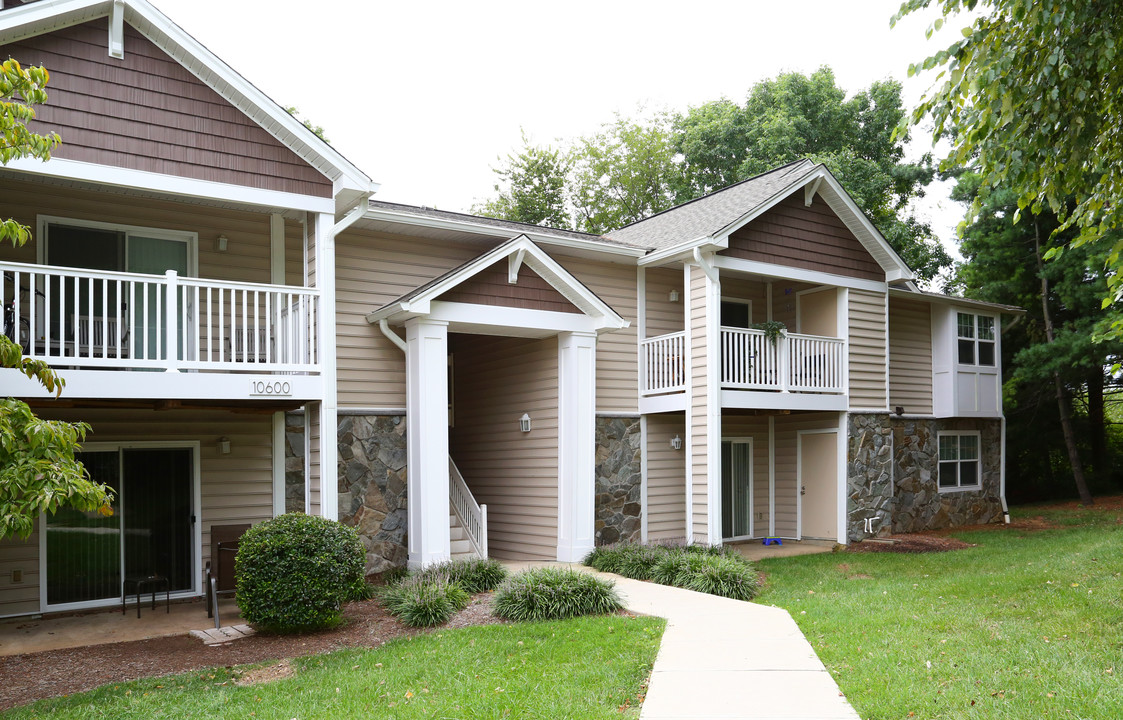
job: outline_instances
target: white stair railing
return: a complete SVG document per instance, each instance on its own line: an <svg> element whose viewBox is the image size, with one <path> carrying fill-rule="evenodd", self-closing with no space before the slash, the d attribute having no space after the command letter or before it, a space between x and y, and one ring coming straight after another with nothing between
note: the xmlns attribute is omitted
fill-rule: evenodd
<svg viewBox="0 0 1123 720"><path fill-rule="evenodd" d="M465 530L470 545L479 557L488 558L487 537L487 506L478 504L466 484L462 475L450 457L449 462L449 475L450 503L454 513Z"/></svg>

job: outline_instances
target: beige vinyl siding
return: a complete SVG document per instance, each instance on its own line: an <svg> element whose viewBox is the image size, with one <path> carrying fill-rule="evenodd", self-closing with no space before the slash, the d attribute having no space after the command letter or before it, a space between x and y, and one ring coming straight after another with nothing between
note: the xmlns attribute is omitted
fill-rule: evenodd
<svg viewBox="0 0 1123 720"><path fill-rule="evenodd" d="M929 304L891 298L889 309L889 333L890 353L889 357L890 407L902 406L907 414L929 414L933 413L931 308Z"/></svg>
<svg viewBox="0 0 1123 720"><path fill-rule="evenodd" d="M690 412L691 441L690 446L691 526L695 541L705 542L708 538L708 482L710 467L708 451L709 435L707 407L708 383L716 379L709 378L706 336L707 321L706 276L699 266L688 266L690 289L690 381L691 385Z"/></svg>
<svg viewBox="0 0 1123 720"><path fill-rule="evenodd" d="M40 608L39 537L39 523L36 522L35 531L26 541L13 538L0 538L0 616L34 613L39 612ZM12 583L11 576L13 570L21 570L23 574L23 582L16 584Z"/></svg>
<svg viewBox="0 0 1123 720"><path fill-rule="evenodd" d="M143 441L148 442L199 442L201 466L199 470L201 503L202 561L210 559L210 525L255 523L271 518L273 514L272 477L272 423L270 414L240 414L217 411L189 410L162 411L96 409L77 411L39 413L46 419L81 420L92 425L86 443ZM9 541L0 542L0 578L17 566L25 571L25 582L17 587L0 580L0 615L39 611L39 538L34 537L27 542ZM230 440L230 454L221 454L217 447L217 439L224 436Z"/></svg>
<svg viewBox="0 0 1123 720"><path fill-rule="evenodd" d="M888 407L886 392L886 342L887 338L886 293L852 289L849 292L849 388L851 409L884 410Z"/></svg>
<svg viewBox="0 0 1123 720"><path fill-rule="evenodd" d="M483 253L495 244L466 245L352 229L338 237L336 246L338 402L340 407L405 408L405 356L377 327L366 322L366 314ZM404 340L404 327L394 328Z"/></svg>
<svg viewBox="0 0 1123 720"><path fill-rule="evenodd" d="M553 258L630 324L627 328L599 334L597 340L596 367L596 411L603 412L638 413L637 322L637 277L635 264L610 263L560 256L552 252Z"/></svg>
<svg viewBox="0 0 1123 720"><path fill-rule="evenodd" d="M777 416L775 420L775 532L778 537L795 537L798 531L798 507L800 488L797 470L797 434L799 430L838 428L838 415L831 413L794 413L787 416Z"/></svg>
<svg viewBox="0 0 1123 720"><path fill-rule="evenodd" d="M683 274L681 267L673 268L645 268L646 312L646 336L649 338L682 331L684 327L684 307ZM669 296L671 291L678 291L679 300L671 303Z"/></svg>
<svg viewBox="0 0 1123 720"><path fill-rule="evenodd" d="M198 233L198 277L217 280L270 283L270 215L144 198L136 198L114 193L72 189L48 184L0 179L0 217L13 218L37 231L36 215L46 215L74 220L138 226L163 230ZM286 219L286 278L289 284L301 285L303 280L302 225ZM12 248L10 243L0 244L0 260L33 264L37 262L37 238L19 248ZM217 252L215 241L220 234L229 239L227 252Z"/></svg>
<svg viewBox="0 0 1123 720"><path fill-rule="evenodd" d="M682 539L685 533L685 485L686 459L684 450L674 450L671 446L671 440L676 436L685 439L685 416L681 413L671 414L655 414L647 416L647 535L649 540Z"/></svg>
<svg viewBox="0 0 1123 720"><path fill-rule="evenodd" d="M449 337L454 353L455 418L450 435L450 452L477 501L488 506L488 553L495 558L555 560L558 552L558 348L556 338L532 339L453 335ZM518 421L524 412L530 415L533 429L528 433L521 432Z"/></svg>
<svg viewBox="0 0 1123 720"><path fill-rule="evenodd" d="M750 438L752 442L752 466L753 480L752 491L753 513L753 536L764 537L768 535L769 491L769 443L768 418L763 416L724 414L722 420L722 439L733 439Z"/></svg>

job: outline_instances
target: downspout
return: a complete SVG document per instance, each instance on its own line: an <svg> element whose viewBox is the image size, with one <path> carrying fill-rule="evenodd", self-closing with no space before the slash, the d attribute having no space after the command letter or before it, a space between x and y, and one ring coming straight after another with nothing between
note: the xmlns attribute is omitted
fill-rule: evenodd
<svg viewBox="0 0 1123 720"><path fill-rule="evenodd" d="M703 259L700 248L696 247L693 250L693 257L711 282L717 283L719 280L717 272L713 266Z"/></svg>
<svg viewBox="0 0 1123 720"><path fill-rule="evenodd" d="M379 327L382 333L396 346L404 353L407 353L407 344L399 335L390 328L387 320L382 318L379 322Z"/></svg>

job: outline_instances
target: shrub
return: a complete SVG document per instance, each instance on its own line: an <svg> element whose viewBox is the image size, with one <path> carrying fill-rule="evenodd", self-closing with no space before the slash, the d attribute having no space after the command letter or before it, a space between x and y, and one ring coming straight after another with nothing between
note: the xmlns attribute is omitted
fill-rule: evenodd
<svg viewBox="0 0 1123 720"><path fill-rule="evenodd" d="M583 615L608 613L621 609L622 604L612 584L584 572L557 568L540 568L521 572L511 577L500 586L492 605L492 611L497 617L517 621L530 621L567 618Z"/></svg>
<svg viewBox="0 0 1123 720"><path fill-rule="evenodd" d="M468 593L457 584L450 582L447 575L436 572L414 575L382 590L379 595L379 599L387 611L412 627L430 627L446 623L455 612L466 607L470 600Z"/></svg>
<svg viewBox="0 0 1123 720"><path fill-rule="evenodd" d="M624 574L621 572L624 561L628 554L641 546L631 543L620 543L596 548L584 559L583 564L603 572L608 572L618 574Z"/></svg>
<svg viewBox="0 0 1123 720"><path fill-rule="evenodd" d="M404 567L395 567L385 571L381 574L381 578L387 586L391 586L399 584L410 576L408 569Z"/></svg>
<svg viewBox="0 0 1123 720"><path fill-rule="evenodd" d="M652 569L651 578L654 582L665 585L679 586L679 578L689 576L689 569L688 565L693 555L683 550L674 550L667 553Z"/></svg>
<svg viewBox="0 0 1123 720"><path fill-rule="evenodd" d="M419 572L418 576L427 577L442 576L447 577L448 581L458 585L469 594L488 592L496 588L507 576L507 571L499 561L491 558L485 559L472 558L461 560L453 560L433 565Z"/></svg>
<svg viewBox="0 0 1123 720"><path fill-rule="evenodd" d="M680 586L692 590L739 600L751 600L759 590L758 578L752 566L745 561L726 555L701 555L702 562L691 568L691 573Z"/></svg>
<svg viewBox="0 0 1123 720"><path fill-rule="evenodd" d="M266 630L285 633L330 627L339 623L341 604L361 590L359 583L364 583L365 551L354 528L322 518L292 512L254 526L242 536L235 562L237 601L243 617L249 622Z"/></svg>
<svg viewBox="0 0 1123 720"><path fill-rule="evenodd" d="M654 568L671 550L662 546L632 545L623 553L619 562L619 574L629 578L644 580L651 580Z"/></svg>

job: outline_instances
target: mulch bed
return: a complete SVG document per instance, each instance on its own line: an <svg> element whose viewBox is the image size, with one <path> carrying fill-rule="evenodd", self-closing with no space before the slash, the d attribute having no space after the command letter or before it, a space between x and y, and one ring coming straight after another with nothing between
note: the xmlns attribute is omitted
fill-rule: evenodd
<svg viewBox="0 0 1123 720"><path fill-rule="evenodd" d="M954 538L919 534L899 534L880 539L889 542L880 542L876 540L854 543L847 547L845 552L858 553L879 552L912 554L942 552L973 547L973 545Z"/></svg>
<svg viewBox="0 0 1123 720"><path fill-rule="evenodd" d="M394 639L426 632L407 627L384 611L375 600L348 604L344 610L345 622L338 628L314 633L281 636L259 634L224 645L208 646L188 635L47 651L0 658L0 711L40 699L85 691L107 683L167 675L216 666L225 667L323 653L346 648L374 648ZM470 605L458 614L442 629L503 622L490 614L491 594L484 593L473 597Z"/></svg>

